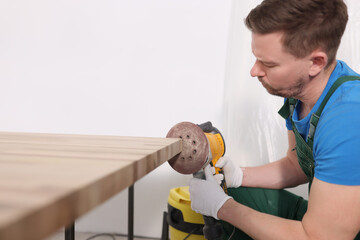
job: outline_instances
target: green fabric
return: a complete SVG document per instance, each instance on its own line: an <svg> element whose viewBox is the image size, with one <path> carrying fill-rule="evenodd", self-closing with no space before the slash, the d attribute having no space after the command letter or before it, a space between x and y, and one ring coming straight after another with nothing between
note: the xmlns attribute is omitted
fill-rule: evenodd
<svg viewBox="0 0 360 240"><path fill-rule="evenodd" d="M291 119L291 122L293 127L293 131L295 135L296 145L295 150L296 148L296 152L298 159L299 164L306 176L307 176L309 184L309 192L311 187L314 176L314 170L315 162L313 156L313 151L311 147L307 144L296 128L294 123Z"/></svg>
<svg viewBox="0 0 360 240"><path fill-rule="evenodd" d="M281 217L286 219L295 220L301 221L307 210L308 201L303 199L303 198L285 190L275 190L271 189L253 188L242 187L238 188L228 188L228 194L234 198L234 200L240 203L258 211L272 215ZM235 230L234 234L230 240L251 240L253 239L240 230L234 227L230 224L222 221L224 232L224 240L228 240L234 229ZM360 240L360 233L359 233L354 240Z"/></svg>
<svg viewBox="0 0 360 240"><path fill-rule="evenodd" d="M298 159L299 164L308 179L309 185L309 192L311 187L314 176L314 170L315 162L313 157L312 142L311 140L311 145L308 144L298 131L292 119L292 116L295 109L296 104L298 100L292 98L288 98L285 103L278 113L284 118L289 118L291 122L293 130L295 136L296 144L295 148ZM310 122L310 126L309 133L313 134L315 133L316 125L311 124L315 121L312 121L315 117L320 118L313 114ZM325 105L323 101L321 105ZM317 120L316 123L317 125Z"/></svg>
<svg viewBox="0 0 360 240"><path fill-rule="evenodd" d="M297 220L301 220L303 217L307 210L307 201L301 197L291 193L285 190L275 190L271 189L253 188L242 187L238 188L228 188L228 194L234 198L234 200L240 203L258 211L272 215L277 216L288 219ZM252 239L247 235L243 232L238 229L235 229L235 233L231 239L241 240L245 240ZM230 223L222 222L225 234L224 239L229 239L230 236L234 229L234 228Z"/></svg>

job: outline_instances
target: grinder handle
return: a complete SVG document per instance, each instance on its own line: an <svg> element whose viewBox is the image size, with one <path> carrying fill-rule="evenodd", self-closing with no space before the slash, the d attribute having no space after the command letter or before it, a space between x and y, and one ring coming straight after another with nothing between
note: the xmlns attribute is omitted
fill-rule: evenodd
<svg viewBox="0 0 360 240"><path fill-rule="evenodd" d="M203 215L204 223L203 232L205 239L212 240L222 240L224 232L221 224L220 221L219 221L212 217ZM199 171L193 174L193 178L206 179L204 171Z"/></svg>
<svg viewBox="0 0 360 240"><path fill-rule="evenodd" d="M224 172L222 168L215 167L215 173L218 174L222 174L223 176L223 178L220 184L220 185L225 193L228 194L227 187L225 179L225 175ZM212 160L210 163L210 166L214 167L214 164Z"/></svg>
<svg viewBox="0 0 360 240"><path fill-rule="evenodd" d="M224 171L220 168L214 166L218 160L221 156L224 156L226 150L225 143L224 139L221 133L217 128L212 125L211 121L206 122L198 125L202 130L205 134L207 137L209 141L211 139L209 138L215 139L217 140L212 140L218 143L221 142L223 147L223 151L220 156L216 154L217 155L213 156L210 162L210 166L215 167L215 173L218 174L223 174L224 177L220 185L223 189L226 194L228 194ZM206 177L202 178L205 179L205 178Z"/></svg>
<svg viewBox="0 0 360 240"><path fill-rule="evenodd" d="M214 127L213 126L211 122L209 121L206 122L201 124L198 124L198 125L203 131L204 132L208 133L212 132Z"/></svg>

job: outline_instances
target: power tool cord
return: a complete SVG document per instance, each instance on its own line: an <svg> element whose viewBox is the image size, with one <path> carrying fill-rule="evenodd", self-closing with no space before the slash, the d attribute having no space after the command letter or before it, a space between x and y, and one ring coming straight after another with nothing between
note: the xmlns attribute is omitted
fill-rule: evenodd
<svg viewBox="0 0 360 240"><path fill-rule="evenodd" d="M191 236L193 232L197 231L198 230L200 229L198 228L193 229L190 233L189 231L189 234L182 240L185 240ZM235 227L233 225L233 230L230 236L229 236L228 240L231 240L234 235L235 231Z"/></svg>
<svg viewBox="0 0 360 240"><path fill-rule="evenodd" d="M116 240L117 235L119 237L127 237L127 235L125 234L121 234L113 233L115 234L107 233L98 233L100 234L96 234L87 238L86 239L86 240L90 240L100 237L107 236L113 240ZM141 236L134 236L134 238L141 239L158 240L160 239L158 238L147 237Z"/></svg>
<svg viewBox="0 0 360 240"><path fill-rule="evenodd" d="M228 240L232 240L231 239L234 235L235 231L235 227L233 225L233 230L231 234L228 239Z"/></svg>
<svg viewBox="0 0 360 240"><path fill-rule="evenodd" d="M189 233L183 240L185 240L191 236L194 232L199 230L200 229L201 231L201 228L195 228L190 232Z"/></svg>
<svg viewBox="0 0 360 240"><path fill-rule="evenodd" d="M108 236L109 237L113 240L116 240L115 236L113 234L103 233L99 233L101 234L96 234L87 238L86 240L89 240L94 239L98 237Z"/></svg>
<svg viewBox="0 0 360 240"><path fill-rule="evenodd" d="M123 237L127 237L127 235L125 234L120 234L102 233L98 233L100 234L96 234L87 238L86 240L91 240L100 237L107 236L111 238L112 240L116 240L116 236ZM158 240L158 238L145 237L141 236L133 236L136 238L145 239L154 240ZM184 240L188 239L193 233L194 232L198 230L198 228L194 228L184 239ZM229 240L231 240L234 235L235 231L235 227L233 227L233 230L231 234L228 239Z"/></svg>

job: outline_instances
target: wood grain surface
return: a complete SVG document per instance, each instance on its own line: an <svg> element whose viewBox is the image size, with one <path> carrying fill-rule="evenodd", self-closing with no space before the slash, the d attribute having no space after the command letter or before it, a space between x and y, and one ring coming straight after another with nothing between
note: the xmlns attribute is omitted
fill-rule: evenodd
<svg viewBox="0 0 360 240"><path fill-rule="evenodd" d="M0 240L14 240L22 239L31 240L42 239L60 228L69 224L77 218L103 202L122 190L132 185L136 181L163 163L181 152L181 141L177 139L160 138L127 137L105 136L75 135L24 133L12 133L0 132Z"/></svg>

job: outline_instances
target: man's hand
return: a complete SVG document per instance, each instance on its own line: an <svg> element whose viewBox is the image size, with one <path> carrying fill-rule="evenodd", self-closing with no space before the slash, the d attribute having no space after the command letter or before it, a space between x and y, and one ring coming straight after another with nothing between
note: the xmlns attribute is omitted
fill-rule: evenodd
<svg viewBox="0 0 360 240"><path fill-rule="evenodd" d="M215 217L213 218L218 219L217 214L218 211L228 199L232 198L225 194L222 188L218 184L216 179L213 175L209 164L204 170L205 172L206 180L194 178L191 179L189 188L191 203L191 207L194 211L203 215Z"/></svg>
<svg viewBox="0 0 360 240"><path fill-rule="evenodd" d="M225 177L225 179L227 187L232 188L237 188L241 186L243 178L243 172L241 168L236 166L235 165L231 160L229 157L223 156L225 157L220 158L215 165L215 167L218 167L223 169Z"/></svg>

